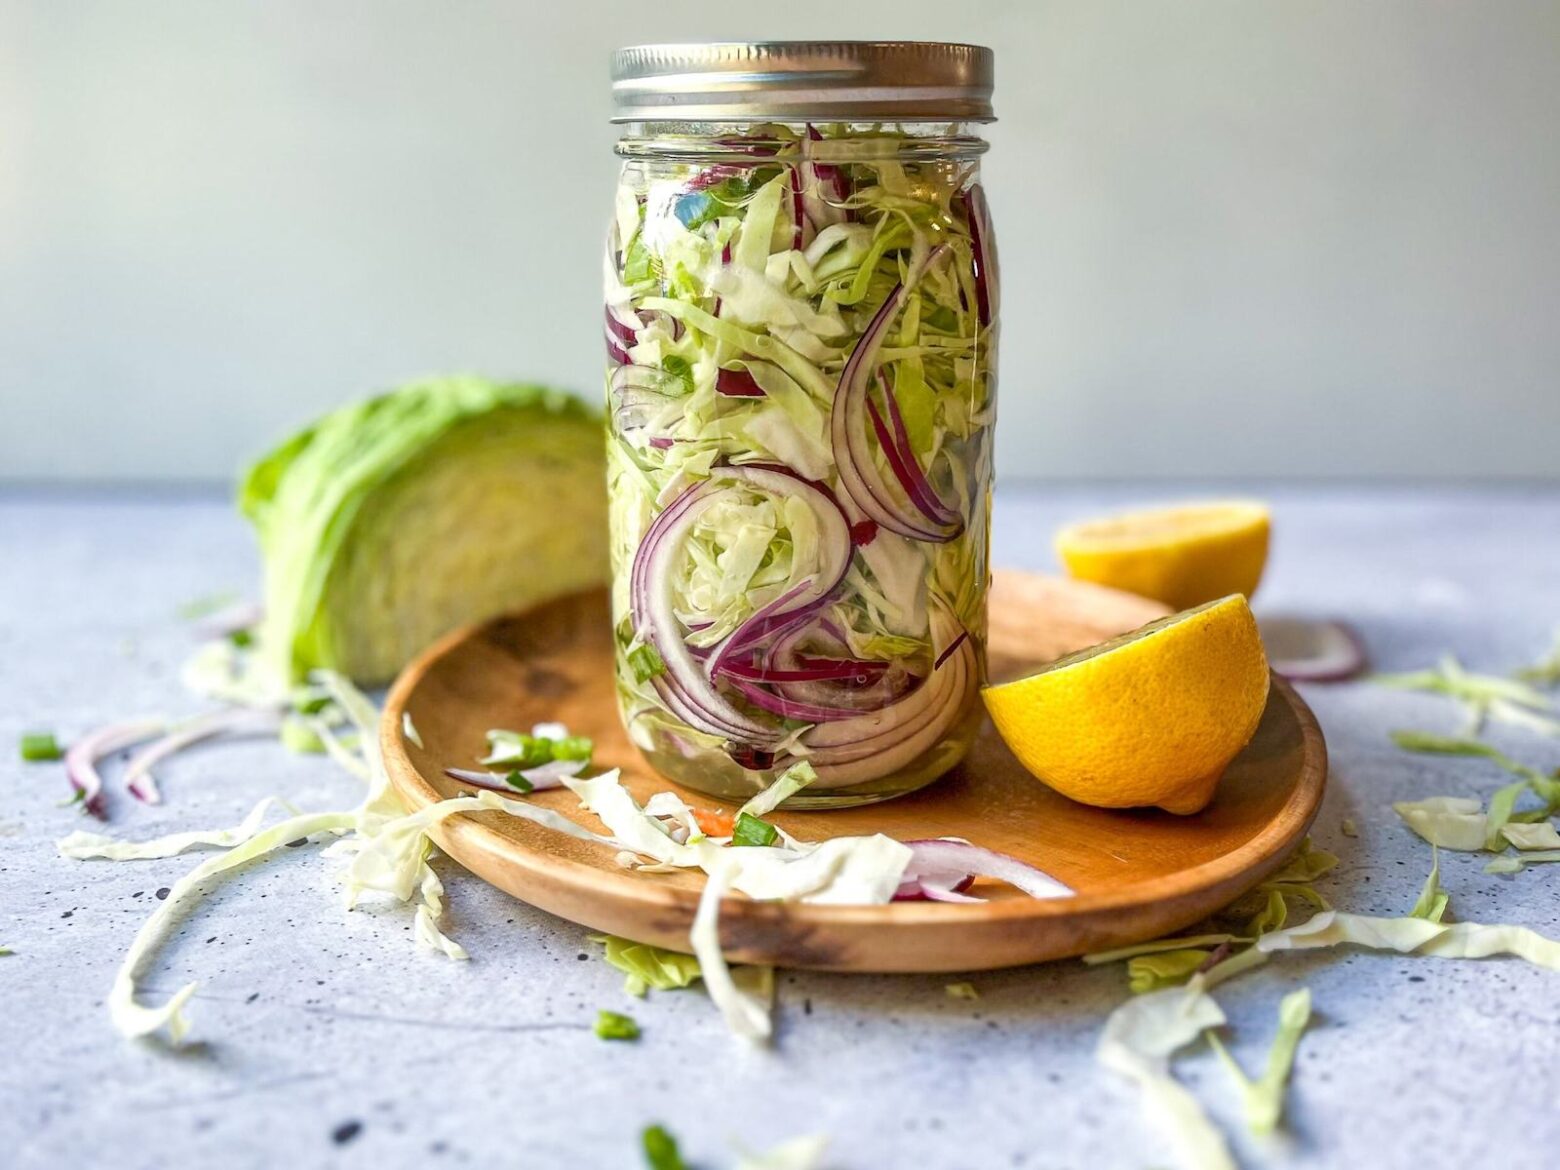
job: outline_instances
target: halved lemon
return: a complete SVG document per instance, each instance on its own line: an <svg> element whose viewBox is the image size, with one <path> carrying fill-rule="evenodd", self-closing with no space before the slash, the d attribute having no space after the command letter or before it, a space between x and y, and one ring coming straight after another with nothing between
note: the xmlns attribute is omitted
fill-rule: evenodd
<svg viewBox="0 0 1560 1170"><path fill-rule="evenodd" d="M983 688L983 699L999 733L1020 762L1040 780L1080 803L1112 808L1157 806L1175 814L1192 814L1207 806L1223 773L1256 731L1266 703L1270 674L1255 620L1244 597L1233 595L1153 622L1137 630L1064 657L1023 678Z"/></svg>
<svg viewBox="0 0 1560 1170"><path fill-rule="evenodd" d="M1271 518L1265 505L1247 501L1218 501L1144 510L1073 524L1062 529L1055 540L1058 555L1070 576L1125 590L1183 609L1237 592L1250 597L1260 581L1268 551Z"/></svg>

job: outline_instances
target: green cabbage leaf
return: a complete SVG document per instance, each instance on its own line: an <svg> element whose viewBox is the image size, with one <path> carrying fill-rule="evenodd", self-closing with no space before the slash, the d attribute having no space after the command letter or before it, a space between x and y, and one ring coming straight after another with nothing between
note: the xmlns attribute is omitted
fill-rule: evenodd
<svg viewBox="0 0 1560 1170"><path fill-rule="evenodd" d="M562 393L531 385L501 384L469 376L422 381L331 413L278 446L250 469L239 487L239 505L257 531L265 565L265 615L259 638L262 663L279 683L297 681L316 667L336 670L364 684L383 683L427 643L458 626L606 581L606 503L600 415Z"/></svg>

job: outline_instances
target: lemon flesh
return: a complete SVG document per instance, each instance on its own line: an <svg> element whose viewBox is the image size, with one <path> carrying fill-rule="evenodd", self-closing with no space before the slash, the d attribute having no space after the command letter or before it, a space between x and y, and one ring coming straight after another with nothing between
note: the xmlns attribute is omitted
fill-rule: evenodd
<svg viewBox="0 0 1560 1170"><path fill-rule="evenodd" d="M1148 510L1074 524L1062 529L1056 540L1057 554L1072 577L1126 590L1183 610L1236 592L1249 597L1258 586L1267 557L1270 529L1269 510L1262 504L1243 501L1222 501Z"/></svg>
<svg viewBox="0 0 1560 1170"><path fill-rule="evenodd" d="M1195 813L1206 807L1227 767L1254 735L1266 704L1270 673L1256 623L1245 598L1237 594L1158 620L1132 632L1062 658L1019 680L984 687L982 697L1000 735L1026 769L1055 790L1081 803L1110 808L1156 806L1177 814Z"/></svg>

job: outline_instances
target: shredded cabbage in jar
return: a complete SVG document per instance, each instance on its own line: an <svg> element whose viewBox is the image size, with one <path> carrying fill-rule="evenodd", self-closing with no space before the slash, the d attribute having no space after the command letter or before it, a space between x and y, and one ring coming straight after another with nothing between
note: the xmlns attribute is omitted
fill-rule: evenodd
<svg viewBox="0 0 1560 1170"><path fill-rule="evenodd" d="M710 791L754 792L803 759L817 770L808 793L933 779L959 759L972 733L984 638L997 284L993 241L973 158L907 150L911 135L891 127L761 125L722 138L690 137L682 160L631 158L624 169L606 259L605 341L608 356L609 468L620 701L633 737L660 770Z"/></svg>

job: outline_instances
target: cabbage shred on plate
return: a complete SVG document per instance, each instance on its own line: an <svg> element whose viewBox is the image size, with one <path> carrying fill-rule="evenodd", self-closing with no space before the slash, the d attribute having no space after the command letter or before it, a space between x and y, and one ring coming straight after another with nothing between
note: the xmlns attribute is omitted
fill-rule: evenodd
<svg viewBox="0 0 1560 1170"><path fill-rule="evenodd" d="M811 789L910 789L953 766L973 733L985 627L996 317L993 243L973 158L916 153L911 137L894 129L764 125L718 139L689 138L689 161L636 157L625 165L606 257L609 460L618 686L629 731L661 772L728 796L751 792L803 758L818 770Z"/></svg>

